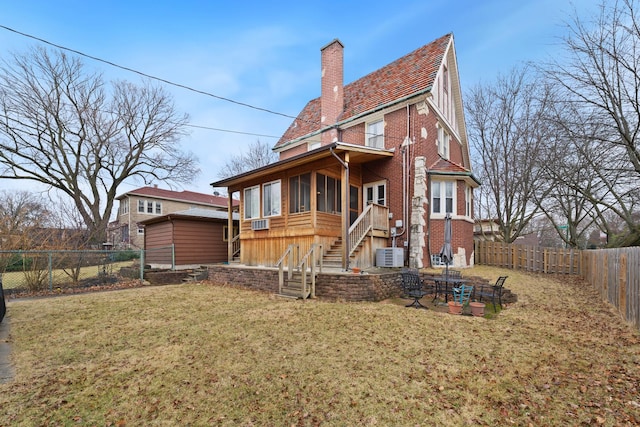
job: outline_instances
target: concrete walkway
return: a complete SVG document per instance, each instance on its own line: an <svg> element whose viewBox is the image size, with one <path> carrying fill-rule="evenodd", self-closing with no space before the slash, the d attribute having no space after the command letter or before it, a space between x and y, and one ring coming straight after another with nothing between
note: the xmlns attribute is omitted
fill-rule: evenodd
<svg viewBox="0 0 640 427"><path fill-rule="evenodd" d="M10 326L9 321L9 317L6 315L0 324L0 383L6 383L12 381L15 375L13 366L10 361L11 347L9 336Z"/></svg>

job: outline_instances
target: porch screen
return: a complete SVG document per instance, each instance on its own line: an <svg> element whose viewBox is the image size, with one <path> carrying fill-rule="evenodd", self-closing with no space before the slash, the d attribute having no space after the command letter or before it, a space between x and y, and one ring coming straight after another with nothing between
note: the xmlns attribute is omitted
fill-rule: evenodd
<svg viewBox="0 0 640 427"><path fill-rule="evenodd" d="M290 204L289 213L298 213L305 212L310 210L310 199L311 173L301 175L289 178L289 200Z"/></svg>
<svg viewBox="0 0 640 427"><path fill-rule="evenodd" d="M317 184L317 210L320 211L330 213L340 213L342 200L341 191L341 180L337 179L321 174L317 174L316 178Z"/></svg>

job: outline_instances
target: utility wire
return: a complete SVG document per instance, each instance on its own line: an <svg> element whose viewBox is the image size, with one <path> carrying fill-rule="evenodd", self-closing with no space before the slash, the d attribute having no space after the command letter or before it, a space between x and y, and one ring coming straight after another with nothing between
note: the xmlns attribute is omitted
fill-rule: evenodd
<svg viewBox="0 0 640 427"><path fill-rule="evenodd" d="M119 65L110 61L93 56L74 49L68 48L33 35L28 34L0 24L0 28L7 30L25 37L30 38L54 47L71 52L84 57L127 71L180 88L217 99L256 110L296 120L303 120L297 117L238 101L217 95L182 84L174 82L145 73L128 67ZM196 128L208 129L218 131L256 136L260 136L272 138L280 138L274 136L257 134L253 133L212 128L194 125L187 125ZM351 129L342 129L342 131L363 134L367 137L376 135L365 131ZM404 137L397 137L390 135L385 135L386 139L404 140Z"/></svg>
<svg viewBox="0 0 640 427"><path fill-rule="evenodd" d="M11 32L36 40L59 49L65 50L87 58L107 64L117 68L121 69L155 80L174 86L178 87L197 93L245 107L288 118L295 119L297 117L256 106L217 95L185 85L154 76L148 74L131 68L119 65L110 61L86 54L80 51L62 46L49 41L14 29L0 24L0 27Z"/></svg>

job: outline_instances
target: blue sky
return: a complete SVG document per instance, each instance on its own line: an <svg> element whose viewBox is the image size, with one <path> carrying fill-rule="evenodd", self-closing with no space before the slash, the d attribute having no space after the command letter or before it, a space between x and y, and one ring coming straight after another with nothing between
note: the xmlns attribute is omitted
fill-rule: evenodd
<svg viewBox="0 0 640 427"><path fill-rule="evenodd" d="M410 0L399 2L366 1L282 2L164 1L65 1L0 0L0 25L130 68L203 91L295 117L308 100L320 95L320 48L337 37L345 45L345 85L450 32L454 33L463 94L479 82L489 82L524 61L538 61L558 53L563 21L568 20L575 9L580 16L587 17L596 11L599 0L498 0L494 1L440 0ZM179 111L187 113L193 125L280 137L292 119L243 107L173 86L166 86L174 97ZM274 145L277 139L236 133L194 129L182 142L183 149L192 152L199 158L202 174L183 189L208 193L212 191L209 183L218 179L217 169L229 158L257 139ZM21 52L39 42L0 28L0 57L12 51ZM139 84L140 75L85 58L88 66L104 73L106 79L123 79ZM141 182L131 182L119 189L119 194L140 186ZM11 183L0 183L0 188L10 188Z"/></svg>

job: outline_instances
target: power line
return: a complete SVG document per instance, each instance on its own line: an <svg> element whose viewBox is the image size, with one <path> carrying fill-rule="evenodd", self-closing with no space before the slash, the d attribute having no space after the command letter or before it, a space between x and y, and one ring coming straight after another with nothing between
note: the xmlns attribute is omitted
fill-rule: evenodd
<svg viewBox="0 0 640 427"><path fill-rule="evenodd" d="M305 120L298 117L278 112L217 95L182 84L174 82L142 72L128 67L119 65L110 61L106 60L54 43L42 38L28 34L0 24L0 28L7 30L25 37L30 38L54 47L71 52L84 57L127 71L177 87L182 88L200 94L256 110L296 120L299 120L314 124L310 121ZM273 138L280 138L275 136L257 134L253 133L220 129L194 125L186 125L192 127L206 129L217 131ZM366 135L364 137L375 135L365 131L346 128L348 129L340 129L344 132L349 132ZM404 137L398 137L387 135L384 138L400 140L404 140Z"/></svg>
<svg viewBox="0 0 640 427"><path fill-rule="evenodd" d="M119 65L110 61L86 54L80 51L62 46L44 39L28 34L0 24L0 28L2 28L9 31L38 41L57 48L68 51L87 58L113 66L114 67L134 73L155 80L177 87L181 88L217 99L256 110L292 119L296 119L297 117L264 108L217 95L182 84L174 82L161 78L127 67Z"/></svg>

